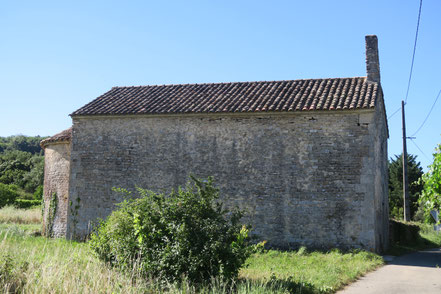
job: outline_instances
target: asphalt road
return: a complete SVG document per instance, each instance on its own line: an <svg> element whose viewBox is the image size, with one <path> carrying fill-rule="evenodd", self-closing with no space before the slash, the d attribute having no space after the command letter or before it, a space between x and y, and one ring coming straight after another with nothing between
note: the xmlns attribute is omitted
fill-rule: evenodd
<svg viewBox="0 0 441 294"><path fill-rule="evenodd" d="M349 286L338 292L338 294L365 294L372 293L379 294L383 293L392 294L396 293L403 294L411 294L420 293L429 294L434 293L441 294L441 249L430 249L432 250L421 251L401 256L394 259L384 266L375 271L368 274Z"/></svg>

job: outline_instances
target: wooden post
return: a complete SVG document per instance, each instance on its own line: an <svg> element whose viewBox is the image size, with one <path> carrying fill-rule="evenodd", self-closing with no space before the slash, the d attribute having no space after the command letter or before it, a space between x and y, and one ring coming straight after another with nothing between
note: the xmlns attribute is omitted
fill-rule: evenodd
<svg viewBox="0 0 441 294"><path fill-rule="evenodd" d="M402 122L403 144L403 151L402 155L403 169L403 198L404 220L406 221L410 221L410 216L409 195L408 181L407 166L407 145L406 143L407 139L406 135L405 116L404 101L402 101Z"/></svg>

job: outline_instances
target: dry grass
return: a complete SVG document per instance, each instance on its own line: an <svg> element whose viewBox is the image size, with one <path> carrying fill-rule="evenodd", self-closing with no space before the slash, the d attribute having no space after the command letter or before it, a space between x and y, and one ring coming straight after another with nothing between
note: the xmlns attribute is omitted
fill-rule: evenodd
<svg viewBox="0 0 441 294"><path fill-rule="evenodd" d="M4 223L27 224L41 224L41 209L37 207L38 208L24 209L18 209L12 206L7 206L0 209L0 223Z"/></svg>
<svg viewBox="0 0 441 294"><path fill-rule="evenodd" d="M106 266L95 258L86 243L71 242L59 239L47 239L43 237L35 237L28 231L21 229L21 226L11 225L1 225L0 230L0 252L10 257L18 264L26 263L28 267L22 281L23 285L20 292L27 293L143 293L148 292L141 281L136 277L123 274ZM7 288L8 285L1 285Z"/></svg>
<svg viewBox="0 0 441 294"><path fill-rule="evenodd" d="M50 239L35 236L34 232L40 228L38 224L25 225L7 224L0 224L0 277L1 275L1 263L5 256L14 262L22 274L13 276L17 278L6 283L0 283L0 292L7 293L7 287L13 285L20 286L18 293L200 293L235 293L239 294L252 293L332 293L345 284L382 264L382 259L374 254L363 252L342 253L336 250L328 253L313 252L309 253L304 251L286 253L274 251L257 254L248 260L249 266L241 271L240 280L233 284L229 284L218 280L207 281L207 285L197 288L185 282L181 284L162 283L152 279L143 279L134 273L123 272L110 268L98 260L93 254L87 243L82 243L67 241L63 239ZM19 268L24 264L26 268Z"/></svg>
<svg viewBox="0 0 441 294"><path fill-rule="evenodd" d="M50 239L32 236L30 227L23 231L23 225L0 225L0 260L6 256L13 261L17 268L26 263L26 268L18 281L16 278L0 283L0 293L6 293L18 285L20 287L17 293L136 293L226 293L232 293L232 287L236 289L233 293L243 294L248 293L274 293L275 288L268 289L259 283L244 282L239 285L232 285L214 280L207 287L197 288L185 282L181 284L172 284L161 282L151 279L142 279L135 274L121 272L108 267L94 257L87 243L72 242L60 239ZM288 293L284 291L279 293Z"/></svg>
<svg viewBox="0 0 441 294"><path fill-rule="evenodd" d="M37 235L41 227L41 210L37 208L23 210L10 207L0 208L0 293L174 293L244 293L332 293L351 281L382 264L382 259L377 255L361 251L345 253L335 250L327 253L315 252L309 253L303 249L296 252L288 252L270 251L252 256L247 262L250 266L241 270L239 281L232 284L216 280L208 281L205 286L197 288L185 282L181 284L171 284L143 278L135 274L110 268L96 258L87 244L68 241L63 239L48 239ZM4 281L5 271L11 273L8 280ZM8 261L13 264L5 266Z"/></svg>

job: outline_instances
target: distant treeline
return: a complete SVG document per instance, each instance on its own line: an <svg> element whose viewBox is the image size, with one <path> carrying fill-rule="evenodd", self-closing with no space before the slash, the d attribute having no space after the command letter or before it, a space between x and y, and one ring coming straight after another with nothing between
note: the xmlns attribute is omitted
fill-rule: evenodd
<svg viewBox="0 0 441 294"><path fill-rule="evenodd" d="M43 137L37 136L34 137L21 135L15 135L17 136L0 137L0 153L7 151L12 151L16 150L19 151L28 152L34 155L37 154L42 155L43 151L40 146L40 142L47 137Z"/></svg>
<svg viewBox="0 0 441 294"><path fill-rule="evenodd" d="M44 173L44 160L43 151L40 146L40 141L46 137L35 136L35 137L16 135L18 136L0 137L0 181L2 188L6 185L13 190L18 191L18 197L24 199L41 198Z"/></svg>

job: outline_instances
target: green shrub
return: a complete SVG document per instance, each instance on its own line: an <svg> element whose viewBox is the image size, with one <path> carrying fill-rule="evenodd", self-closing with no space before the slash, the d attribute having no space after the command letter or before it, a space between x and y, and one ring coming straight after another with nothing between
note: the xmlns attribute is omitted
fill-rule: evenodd
<svg viewBox="0 0 441 294"><path fill-rule="evenodd" d="M18 191L17 190L17 186L11 184L7 185L7 184L0 183L0 208L4 206L12 204L19 195Z"/></svg>
<svg viewBox="0 0 441 294"><path fill-rule="evenodd" d="M16 199L14 202L13 206L17 208L25 209L34 207L42 205L41 204L41 200L36 200L20 199Z"/></svg>
<svg viewBox="0 0 441 294"><path fill-rule="evenodd" d="M433 155L433 163L427 167L430 169L424 174L419 181L419 184L423 184L424 188L421 196L419 201L424 207L427 217L430 213L430 211L434 210L441 211L441 144L438 144ZM426 217L429 221L431 218Z"/></svg>
<svg viewBox="0 0 441 294"><path fill-rule="evenodd" d="M34 193L33 192L33 197L36 201L37 200L41 201L43 198L43 186L41 185L39 185L36 189Z"/></svg>
<svg viewBox="0 0 441 294"><path fill-rule="evenodd" d="M250 255L264 244L250 245L248 236L249 228L242 226L239 222L244 212L236 208L230 211L224 208L218 200L218 189L213 187L212 178L204 181L191 177L194 183L188 183L185 189L180 188L167 196L138 188L139 198L132 198L130 193L122 189L117 190L126 193L127 199L119 204L119 208L110 215L106 221L101 223L91 237L90 244L92 248L101 259L115 266L125 269L135 269L146 277L152 277L171 282L180 281L184 278L192 283L200 283L218 277L227 280L237 278L239 270Z"/></svg>

